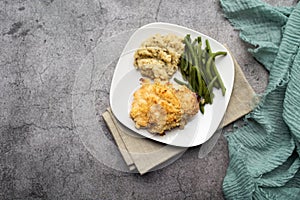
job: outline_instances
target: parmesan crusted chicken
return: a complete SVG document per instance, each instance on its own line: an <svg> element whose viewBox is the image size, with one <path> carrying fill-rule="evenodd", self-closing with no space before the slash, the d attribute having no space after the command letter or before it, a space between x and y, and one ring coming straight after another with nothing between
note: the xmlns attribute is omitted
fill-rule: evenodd
<svg viewBox="0 0 300 200"><path fill-rule="evenodd" d="M178 85L174 85L168 82L161 82L157 81L153 83L148 79L141 78L141 87L134 93L131 111L130 112L130 117L134 120L136 128L146 128L149 132L153 133L157 133L163 135L166 131L171 129L177 127L183 128L190 118L198 113L199 107L196 95L191 91L187 87Z"/></svg>

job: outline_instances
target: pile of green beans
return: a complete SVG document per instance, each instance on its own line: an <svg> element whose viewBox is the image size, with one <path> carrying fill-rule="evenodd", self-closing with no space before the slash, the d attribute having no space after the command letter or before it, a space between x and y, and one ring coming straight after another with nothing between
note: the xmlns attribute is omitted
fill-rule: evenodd
<svg viewBox="0 0 300 200"><path fill-rule="evenodd" d="M209 41L205 39L205 48L202 48L202 39L200 36L194 39L194 41L191 40L190 34L187 34L184 39L185 48L180 60L179 67L181 73L183 78L187 83L181 81L175 78L176 83L187 85L186 86L198 95L199 106L201 113L204 113L204 108L205 104L212 104L214 96L213 91L212 93L214 87L222 90L222 95L224 96L226 91L225 87L218 71L215 64L215 57L222 55L227 55L227 52L221 51L216 52L212 52Z"/></svg>

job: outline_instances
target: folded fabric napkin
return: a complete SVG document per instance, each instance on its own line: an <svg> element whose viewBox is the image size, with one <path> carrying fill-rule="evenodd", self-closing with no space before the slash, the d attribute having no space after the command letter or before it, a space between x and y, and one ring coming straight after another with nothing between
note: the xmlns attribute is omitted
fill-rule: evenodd
<svg viewBox="0 0 300 200"><path fill-rule="evenodd" d="M300 162L299 158L300 152L299 144L300 140L300 127L299 123L300 115L300 54L299 50L300 42L300 3L294 7L273 7L261 1L257 0L248 1L244 0L221 0L221 4L225 14L234 27L240 30L240 35L243 40L255 46L255 48L250 50L255 58L264 65L269 72L269 82L267 88L258 105L246 118L247 122L245 127L239 129L235 132L227 135L229 150L230 161L223 184L223 191L227 199L300 199Z"/></svg>
<svg viewBox="0 0 300 200"><path fill-rule="evenodd" d="M108 109L102 116L107 124L124 159L130 170L139 172L140 174L144 174L150 171L164 166L173 161L183 154L188 149L164 144L142 137L125 127L115 118L110 109ZM233 90L229 104L221 126L225 126L248 113L253 109L256 97L255 93L247 81L240 67L234 58L235 68L235 78Z"/></svg>

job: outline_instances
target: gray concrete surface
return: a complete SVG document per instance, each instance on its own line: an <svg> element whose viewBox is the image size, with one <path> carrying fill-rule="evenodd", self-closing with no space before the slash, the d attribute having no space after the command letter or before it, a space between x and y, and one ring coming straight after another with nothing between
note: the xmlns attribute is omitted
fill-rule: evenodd
<svg viewBox="0 0 300 200"><path fill-rule="evenodd" d="M72 103L72 93L77 71L89 52L102 42L107 41L119 34L128 32L148 23L157 21L175 23L197 30L227 44L240 64L247 78L257 93L262 93L267 83L267 72L251 56L247 51L248 46L239 39L238 34L224 18L218 0L191 1L157 0L150 1L92 0L0 0L0 134L0 199L223 199L221 186L228 164L228 153L226 139L222 136L212 151L203 159L198 159L198 147L189 149L183 156L167 167L142 176L115 169L100 161L88 151L74 130ZM102 104L99 112L103 111L108 104L108 96L110 80L116 60L99 71L103 78L99 79L101 86L97 98ZM294 5L296 1L269 1L272 5ZM101 129L100 134L110 135L102 119L98 122ZM124 42L115 40L110 43L118 49L123 49ZM105 154L110 155L109 149L103 150ZM225 130L232 130L232 125ZM242 124L240 119L236 124Z"/></svg>

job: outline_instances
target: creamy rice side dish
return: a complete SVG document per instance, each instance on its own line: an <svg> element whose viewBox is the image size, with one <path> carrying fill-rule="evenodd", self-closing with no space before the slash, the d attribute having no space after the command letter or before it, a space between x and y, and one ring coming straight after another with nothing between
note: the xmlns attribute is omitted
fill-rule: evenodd
<svg viewBox="0 0 300 200"><path fill-rule="evenodd" d="M172 76L177 70L180 59L181 53L182 55L184 49L183 38L172 34L165 35L155 34L142 43L139 49L135 52L134 59L134 66L140 71L142 75L150 78L156 80L163 80L161 81L169 80Z"/></svg>

